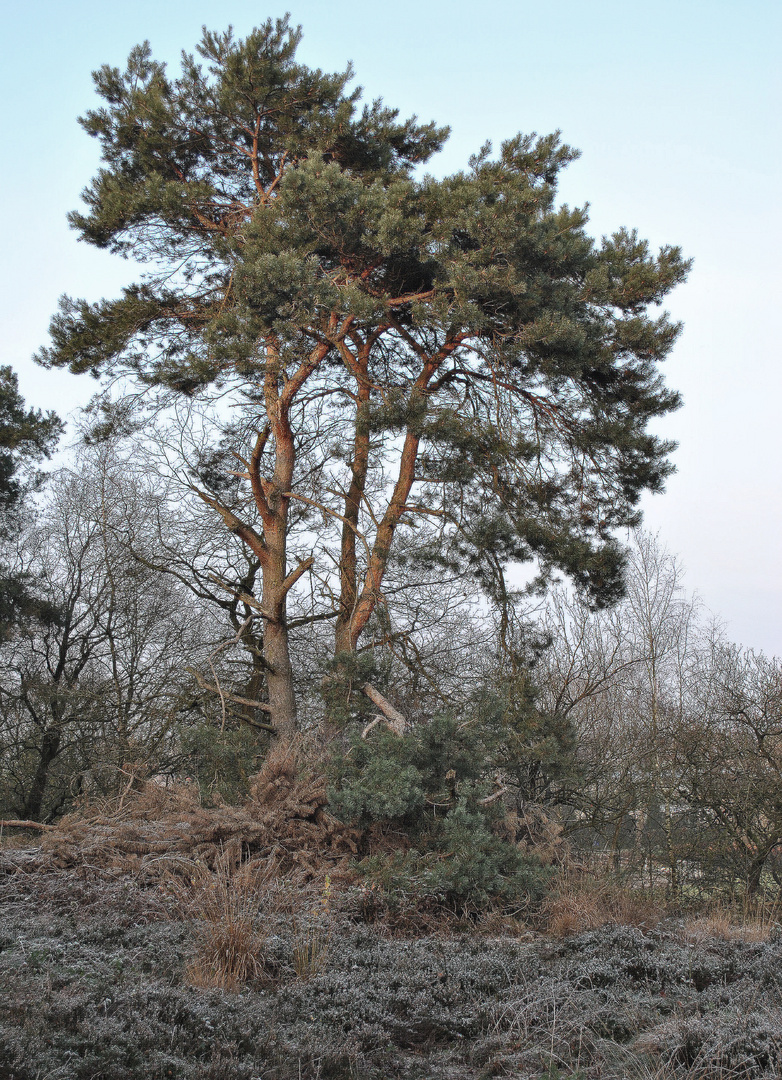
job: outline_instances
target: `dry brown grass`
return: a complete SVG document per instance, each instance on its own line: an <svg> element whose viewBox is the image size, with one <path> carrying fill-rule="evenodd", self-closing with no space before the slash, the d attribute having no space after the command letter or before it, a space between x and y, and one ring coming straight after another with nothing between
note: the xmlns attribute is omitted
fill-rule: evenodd
<svg viewBox="0 0 782 1080"><path fill-rule="evenodd" d="M331 881L327 875L319 897L305 910L304 914L293 920L294 932L292 947L292 957L294 969L298 978L307 979L321 972L325 967L327 960L332 928L331 911Z"/></svg>
<svg viewBox="0 0 782 1080"><path fill-rule="evenodd" d="M299 743L273 750L252 782L248 796L242 806L203 806L195 785L164 785L144 780L112 800L86 802L46 832L22 850L9 845L0 852L0 862L7 873L100 874L108 878L127 876L139 885L159 887L152 890L194 926L195 955L186 974L193 985L230 990L268 978L269 966L262 926L285 914L288 923L298 917L303 929L306 905L318 911L317 920L309 916L300 938L298 964L303 972L315 972L325 961L330 923L322 902L324 895L330 903L330 882L343 887L356 880L348 862L356 852L357 832L335 819L326 808L326 781L313 758Z"/></svg>
<svg viewBox="0 0 782 1080"><path fill-rule="evenodd" d="M608 924L631 926L646 929L656 926L667 913L665 903L649 894L627 886L604 873L566 866L560 871L551 894L542 904L541 913L544 929L554 937L563 937L599 928Z"/></svg>
<svg viewBox="0 0 782 1080"><path fill-rule="evenodd" d="M567 846L564 840L562 826L547 813L545 809L530 803L525 806L523 810L509 810L502 819L492 825L495 834L516 845L523 851L532 854L545 865L561 863L566 858Z"/></svg>
<svg viewBox="0 0 782 1080"><path fill-rule="evenodd" d="M186 968L186 979L192 985L203 988L216 988L233 991L244 985L262 982L269 974L265 946L264 920L269 914L271 895L268 866L252 861L236 866L227 852L219 859L213 871L203 867L196 869L187 885L176 879L170 885L184 917L194 923L195 955Z"/></svg>
<svg viewBox="0 0 782 1080"><path fill-rule="evenodd" d="M687 919L683 926L682 935L686 941L703 942L713 939L728 941L763 942L779 933L782 926L782 902L778 899L771 903L714 904L701 914Z"/></svg>
<svg viewBox="0 0 782 1080"><path fill-rule="evenodd" d="M0 824L0 851L18 850L27 848L40 842L40 832L29 829L15 829L5 828Z"/></svg>

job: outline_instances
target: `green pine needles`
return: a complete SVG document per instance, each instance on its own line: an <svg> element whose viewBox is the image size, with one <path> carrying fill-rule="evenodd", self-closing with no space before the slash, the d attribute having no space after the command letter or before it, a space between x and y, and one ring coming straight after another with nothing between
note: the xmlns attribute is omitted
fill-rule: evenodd
<svg viewBox="0 0 782 1080"><path fill-rule="evenodd" d="M5 542L17 535L26 510L25 497L36 485L39 478L34 467L37 462L51 455L65 426L53 412L44 414L39 410L26 407L18 388L18 378L10 367L3 365L0 369L0 542ZM48 605L35 596L34 583L28 574L13 572L6 566L4 557L0 555L0 640L4 639L20 621L27 618L53 620L58 614Z"/></svg>
<svg viewBox="0 0 782 1080"><path fill-rule="evenodd" d="M366 829L376 828L404 838L395 854L369 857L359 865L369 877L380 881L389 897L398 894L411 896L420 902L445 904L454 910L477 909L496 902L520 906L541 898L550 873L535 855L524 853L517 835L518 815L510 807L522 807L526 799L540 794L528 780L555 760L560 775L567 766L569 746L528 702L513 712L499 696L485 693L463 716L440 715L403 738L385 731L374 731L365 738L355 735L348 752L333 759L329 806L341 819Z"/></svg>

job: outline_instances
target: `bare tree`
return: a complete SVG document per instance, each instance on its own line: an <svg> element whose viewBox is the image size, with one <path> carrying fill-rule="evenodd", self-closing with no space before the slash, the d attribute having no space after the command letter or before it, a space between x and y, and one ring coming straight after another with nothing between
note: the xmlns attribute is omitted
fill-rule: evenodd
<svg viewBox="0 0 782 1080"><path fill-rule="evenodd" d="M34 528L29 530L19 543L23 569L33 576L54 617L43 621L30 619L5 645L0 656L3 671L0 712L6 759L4 782L7 800L24 819L55 813L68 800L79 777L105 769L120 770L126 763L157 762L170 737L174 720L191 690L192 679L185 670L209 644L198 610L183 604L184 590L173 581L147 571L115 542L107 523L108 507L100 473L83 460L81 473L63 470L52 479L50 498Z"/></svg>
<svg viewBox="0 0 782 1080"><path fill-rule="evenodd" d="M699 601L685 594L680 565L656 537L636 532L628 556L625 597L609 611L592 612L576 596L563 591L554 596L544 623L553 645L542 661L543 683L550 708L565 712L575 725L581 770L578 789L566 794L578 812L572 827L579 831L587 827L605 839L617 860L622 836L630 831L635 848L644 836L656 834L655 855L667 865L671 891L677 894L681 886L680 863L696 839L681 826L690 803L686 755L690 729L698 712L698 699L709 646L709 628Z"/></svg>
<svg viewBox="0 0 782 1080"><path fill-rule="evenodd" d="M690 797L708 829L708 844L703 859L723 865L730 877L742 880L750 897L759 890L764 869L774 863L782 841L782 664L779 660L717 640L712 646L709 669L705 672L696 722L690 726L684 748Z"/></svg>

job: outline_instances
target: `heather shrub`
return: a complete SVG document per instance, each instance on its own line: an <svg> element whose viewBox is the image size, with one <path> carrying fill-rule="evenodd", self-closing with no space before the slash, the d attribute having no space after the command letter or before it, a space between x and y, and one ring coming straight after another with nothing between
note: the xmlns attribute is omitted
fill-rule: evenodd
<svg viewBox="0 0 782 1080"><path fill-rule="evenodd" d="M720 1080L736 1077L747 1078L778 1077L782 1071L782 1011L778 1009L753 1010L746 1014L724 1013L716 1024L714 1016L707 1019L698 1017L681 1021L671 1031L668 1044L663 1050L663 1059L676 1070L685 1069Z"/></svg>
<svg viewBox="0 0 782 1080"><path fill-rule="evenodd" d="M544 1080L771 1080L782 1073L781 943L719 938L690 942L675 923L649 932L614 925L563 940L538 938L523 941L468 934L405 938L353 926L335 914L326 960L302 979L295 966L296 933L288 913L263 907L261 931L266 978L235 993L189 985L191 959L201 954L194 912L210 904L231 915L206 874L188 909L169 904L166 894L136 879L51 872L0 876L0 1076L9 1080L257 1080L393 1080L515 1077ZM327 886L316 903L325 910L332 903Z"/></svg>

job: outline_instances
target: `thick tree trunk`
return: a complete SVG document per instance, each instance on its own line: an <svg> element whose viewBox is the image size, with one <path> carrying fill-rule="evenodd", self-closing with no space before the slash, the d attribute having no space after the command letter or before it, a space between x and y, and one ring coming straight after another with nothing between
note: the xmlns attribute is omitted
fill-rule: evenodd
<svg viewBox="0 0 782 1080"><path fill-rule="evenodd" d="M268 665L267 680L268 702L271 710L269 716L275 732L274 737L275 741L291 741L297 730L297 713L293 679L293 673L290 658L287 628L284 623L269 623L266 628L264 643L264 657Z"/></svg>
<svg viewBox="0 0 782 1080"><path fill-rule="evenodd" d="M260 560L263 580L262 605L264 615L263 658L267 668L267 691L275 742L290 741L298 730L296 706L286 613L288 593L305 570L312 565L312 559L306 560L290 573L287 569L287 541L290 499L296 456L296 447L290 423L290 409L297 393L328 352L330 346L317 346L292 377L286 379L276 343L268 341L266 369L264 379L264 398L268 425L259 435L248 465L248 475L256 504L263 522L263 537L254 549ZM261 473L262 458L269 434L274 440L274 474L266 480Z"/></svg>
<svg viewBox="0 0 782 1080"><path fill-rule="evenodd" d="M38 821L41 815L44 797L48 783L51 766L59 753L61 742L61 730L57 727L47 729L44 733L41 746L39 759L32 782L20 812L21 817Z"/></svg>
<svg viewBox="0 0 782 1080"><path fill-rule="evenodd" d="M286 585L286 542L285 527L288 522L283 522L279 530L268 528L265 535L268 557L263 576L262 606L265 612L263 638L263 658L266 668L266 683L270 710L269 719L275 730L274 741L291 741L297 730L297 714L286 615L286 601L288 589Z"/></svg>

